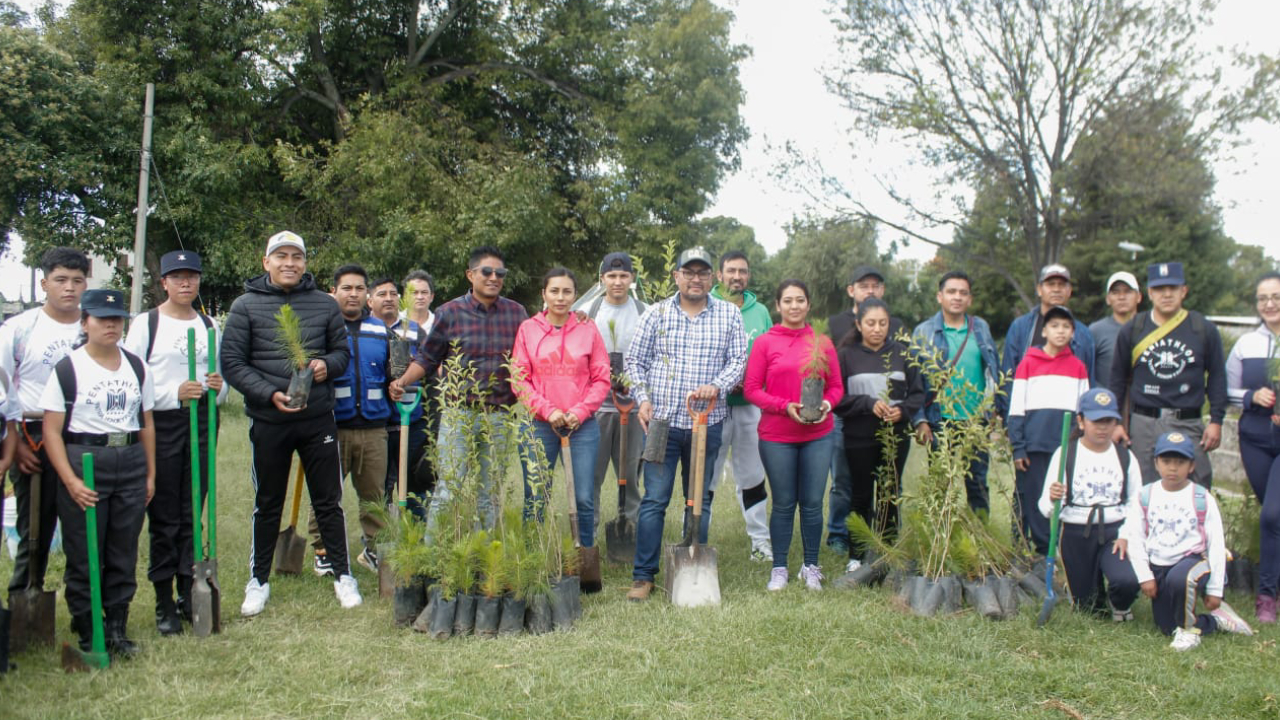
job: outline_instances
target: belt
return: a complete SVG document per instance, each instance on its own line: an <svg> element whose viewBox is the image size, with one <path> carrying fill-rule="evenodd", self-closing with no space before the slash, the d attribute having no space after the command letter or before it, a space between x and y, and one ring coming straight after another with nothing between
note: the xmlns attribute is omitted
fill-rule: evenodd
<svg viewBox="0 0 1280 720"><path fill-rule="evenodd" d="M102 434L92 433L78 433L68 432L64 434L64 442L71 444L76 444L103 447L123 447L132 445L138 442L140 433L135 431Z"/></svg>
<svg viewBox="0 0 1280 720"><path fill-rule="evenodd" d="M1173 418L1181 420L1201 419L1201 411L1197 409L1163 408L1156 408L1134 405L1131 409L1133 413L1149 417L1162 419Z"/></svg>

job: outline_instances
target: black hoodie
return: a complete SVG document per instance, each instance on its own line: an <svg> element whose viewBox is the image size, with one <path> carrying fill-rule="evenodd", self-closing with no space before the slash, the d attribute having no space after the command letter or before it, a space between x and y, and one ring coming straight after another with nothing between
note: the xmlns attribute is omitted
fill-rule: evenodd
<svg viewBox="0 0 1280 720"><path fill-rule="evenodd" d="M269 282L266 273L245 282L245 294L235 300L226 318L221 351L222 368L226 381L244 395L246 414L251 418L276 423L312 418L332 412L334 405L333 380L344 373L349 361L347 331L337 304L333 298L319 290L312 275L306 272L296 287L288 291ZM296 413L283 413L270 401L274 392L287 392L292 368L276 340L276 313L285 304L291 305L299 318L306 347L327 364L328 376L324 382L314 382L305 408Z"/></svg>

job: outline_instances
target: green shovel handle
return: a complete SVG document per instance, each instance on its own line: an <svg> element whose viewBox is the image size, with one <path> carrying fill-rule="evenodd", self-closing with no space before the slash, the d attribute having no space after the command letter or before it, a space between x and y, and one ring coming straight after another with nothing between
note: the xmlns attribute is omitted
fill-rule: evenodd
<svg viewBox="0 0 1280 720"><path fill-rule="evenodd" d="M102 594L96 511L96 506L90 506L85 509L86 537L90 588L92 631L91 649L94 654L105 654L105 642L102 612ZM95 491L94 468L94 455L85 452L82 456L82 471L84 484L91 491Z"/></svg>
<svg viewBox="0 0 1280 720"><path fill-rule="evenodd" d="M216 479L217 434L217 392L210 387L207 391L208 411L207 409L208 429L207 447L208 461L207 481L208 489L207 493L208 557L211 561L217 557L216 522ZM217 374L217 334L215 328L211 327L208 330L208 374Z"/></svg>
<svg viewBox="0 0 1280 720"><path fill-rule="evenodd" d="M194 400L187 401L189 413L189 430L191 453L193 544L193 560L196 565L203 561L203 535L201 521L202 510L200 499L201 459L199 449L199 432L198 428L199 414L198 402ZM188 344L188 381L196 382L196 330L190 327L187 334Z"/></svg>
<svg viewBox="0 0 1280 720"><path fill-rule="evenodd" d="M410 419L411 415L418 405L421 400L423 390L421 386L414 390L412 400L407 400L403 399L397 403L400 416L400 423L402 427L407 427L410 423Z"/></svg>

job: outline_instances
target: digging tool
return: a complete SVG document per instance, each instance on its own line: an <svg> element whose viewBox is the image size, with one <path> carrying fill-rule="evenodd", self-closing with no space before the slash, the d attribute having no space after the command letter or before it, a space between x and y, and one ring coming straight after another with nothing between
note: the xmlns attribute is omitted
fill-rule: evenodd
<svg viewBox="0 0 1280 720"><path fill-rule="evenodd" d="M10 668L9 658L10 652L10 634L11 612L0 601L0 674L6 673ZM6 473L0 473L0 502L4 497L4 485Z"/></svg>
<svg viewBox="0 0 1280 720"><path fill-rule="evenodd" d="M687 525L684 540L677 546L666 545L664 553L666 559L665 584L673 605L688 607L719 604L721 599L718 577L718 557L715 549L698 541L702 517L708 416L716 403L715 398L711 399L702 411L695 411L695 399L691 393L687 399L687 410L693 418L694 456L689 495L685 503L692 508L691 520Z"/></svg>
<svg viewBox="0 0 1280 720"><path fill-rule="evenodd" d="M627 396L620 397L613 392L613 402L619 413L620 431L619 462L617 466L618 488L618 508L617 517L605 524L607 551L609 561L621 564L631 564L634 560L636 548L635 526L625 514L625 506L628 478L626 477L628 465L628 427L629 415L636 403L633 397Z"/></svg>
<svg viewBox="0 0 1280 720"><path fill-rule="evenodd" d="M21 652L30 644L52 645L55 641L56 592L43 590L43 581L40 586L32 585L36 568L47 567L49 548L41 540L40 510L42 498L42 476L38 473L29 476L29 528L28 583L26 588L10 595L11 631L10 643L13 652Z"/></svg>
<svg viewBox="0 0 1280 720"><path fill-rule="evenodd" d="M90 650L86 652L65 641L62 648L62 666L68 672L95 669L106 669L111 663L105 646L97 524L96 507L90 506L85 509L88 570L90 587L92 637ZM92 454L85 452L82 456L82 471L84 484L91 491L95 490L94 473L94 460Z"/></svg>
<svg viewBox="0 0 1280 720"><path fill-rule="evenodd" d="M189 403L190 424L193 530L193 583L191 593L193 634L199 637L206 637L221 630L220 615L220 589L217 578L216 541L216 391L208 389L208 400L208 535L209 541L207 557L203 551L204 535L201 528L202 505L200 489L200 449L198 424L199 414L198 402L193 400ZM196 356L195 329L188 329L188 349L189 381L196 381ZM209 373L216 373L216 339L215 332L211 327L208 332L208 345Z"/></svg>
<svg viewBox="0 0 1280 720"><path fill-rule="evenodd" d="M390 516L393 523L398 523L400 512L407 512L407 478L408 470L410 422L412 413L422 398L422 389L418 388L410 401L401 400L397 403L400 417L396 502L391 505ZM380 548L378 567L379 593L380 597L394 597L396 582L393 571L389 564L385 562L387 551L391 550L389 544L383 543L384 547Z"/></svg>
<svg viewBox="0 0 1280 720"><path fill-rule="evenodd" d="M1045 583L1047 591L1037 622L1037 627L1043 627L1047 622L1057 601L1057 594L1054 587L1054 574L1056 561L1061 503L1061 499L1055 500L1050 520L1050 537L1046 561ZM1059 457L1057 482L1061 485L1064 481L1066 460L1073 416L1071 412L1064 412Z"/></svg>
<svg viewBox="0 0 1280 720"><path fill-rule="evenodd" d="M574 545L579 555L579 570L580 590L585 593L599 592L602 588L602 583L599 550L597 546L583 547L580 541L574 472L569 443L569 438L573 431L566 426L563 433L559 427L551 426L560 439L561 451L560 455L565 469L570 526Z"/></svg>
<svg viewBox="0 0 1280 720"><path fill-rule="evenodd" d="M306 549L306 540L297 533L297 526L302 492L304 481L304 471L300 459L296 473L290 523L288 527L280 532L277 540L275 562L276 572L283 575L297 575L301 573Z"/></svg>

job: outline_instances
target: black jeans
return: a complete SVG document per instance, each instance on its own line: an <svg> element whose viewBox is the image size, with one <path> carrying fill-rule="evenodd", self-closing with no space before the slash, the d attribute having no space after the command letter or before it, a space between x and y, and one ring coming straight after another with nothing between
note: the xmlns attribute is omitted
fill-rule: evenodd
<svg viewBox="0 0 1280 720"><path fill-rule="evenodd" d="M42 468L39 473L29 474L21 472L15 463L9 473L9 479L14 488L14 498L16 505L16 529L20 538L12 575L8 586L10 594L29 586L42 589L47 568L49 551L53 538L58 517L57 508L57 497L61 484L42 447L36 454ZM39 521L39 538L31 539L30 534L32 482L40 482ZM27 439L22 434L22 427L20 422L17 431L20 435L17 442L26 443ZM38 442L43 438L37 430L31 438Z"/></svg>
<svg viewBox="0 0 1280 720"><path fill-rule="evenodd" d="M1064 572L1076 608L1081 610L1104 609L1108 600L1113 611L1124 611L1130 609L1139 592L1139 583L1129 560L1111 552L1119 533L1121 521L1109 524L1090 528L1090 535L1085 538L1086 526L1070 523L1060 523L1060 553ZM1103 580L1106 586L1106 596L1101 593ZM1102 535L1100 544L1098 534Z"/></svg>
<svg viewBox="0 0 1280 720"><path fill-rule="evenodd" d="M855 438L844 436L844 450L851 479L850 510L860 516L872 529L882 531L885 540L891 543L897 538L898 518L897 498L901 494L902 476L910 449L911 439L905 423L894 431L898 438L897 449L892 457L886 454L884 445L872 438ZM882 472L893 472L897 480L889 495L876 499L884 488L879 487L878 476ZM865 559L866 548L850 534L849 557L853 559ZM877 520L883 521L883 527L877 527Z"/></svg>
<svg viewBox="0 0 1280 720"><path fill-rule="evenodd" d="M153 413L156 436L156 486L153 498L147 509L150 550L149 582L167 581L177 575L191 577L194 558L191 490L191 454L189 409L181 408ZM208 490L208 429L206 400L199 405L199 415L201 504Z"/></svg>

